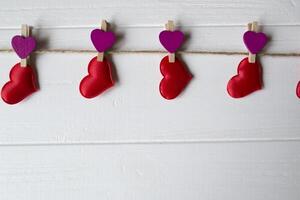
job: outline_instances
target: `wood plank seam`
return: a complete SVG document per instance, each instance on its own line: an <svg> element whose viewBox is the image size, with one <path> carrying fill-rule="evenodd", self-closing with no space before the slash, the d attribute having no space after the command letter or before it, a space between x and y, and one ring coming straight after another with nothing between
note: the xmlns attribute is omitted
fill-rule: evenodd
<svg viewBox="0 0 300 200"><path fill-rule="evenodd" d="M136 145L140 144L144 145L151 144L190 144L213 143L247 143L274 142L300 142L300 138L234 138L230 139L228 138L226 139L211 139L189 140L144 140L138 141L134 140L114 141L77 141L55 142L50 141L44 142L24 142L0 143L0 146L50 146L71 145L130 145Z"/></svg>
<svg viewBox="0 0 300 200"><path fill-rule="evenodd" d="M42 30L53 29L57 30L62 29L90 29L94 28L98 26L98 24L94 24L92 25L71 25L51 26L35 26L31 29L34 30ZM210 27L214 27L218 28L223 27L241 27L241 29L246 26L244 25L246 24L200 24L196 25L181 25L178 27L183 28L193 28ZM145 25L141 24L131 25L129 25L120 24L116 27L121 28L161 28L161 24ZM266 27L287 27L292 26L290 27L300 26L300 23L287 23L285 24L260 24L261 26ZM0 26L0 30L20 30L19 26L2 26L1 28Z"/></svg>

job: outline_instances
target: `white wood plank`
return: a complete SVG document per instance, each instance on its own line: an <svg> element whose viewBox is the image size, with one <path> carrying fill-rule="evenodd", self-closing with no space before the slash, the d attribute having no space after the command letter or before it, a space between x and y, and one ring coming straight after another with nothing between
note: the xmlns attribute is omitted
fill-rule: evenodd
<svg viewBox="0 0 300 200"><path fill-rule="evenodd" d="M300 142L262 142L260 143L214 143L188 144L142 145L89 145L79 146L75 145L65 146L0 146L0 189L1 199L10 200L54 200L62 200L66 199L79 200L85 199L94 200L104 199L117 200L130 200L134 199L153 200L163 200L167 199L180 200L184 199L195 200L203 199L216 200L222 199L229 200L280 200L284 199L295 200L300 199L300 175L299 171L300 165Z"/></svg>
<svg viewBox="0 0 300 200"><path fill-rule="evenodd" d="M242 40L243 34L246 30L246 23L239 26L206 26L196 27L184 26L179 28L185 32L187 38L181 50L186 51L224 52L247 52L244 44ZM95 51L95 50L90 40L90 33L93 28L99 27L99 25L93 26L88 27L60 28L54 28L36 27L33 31L33 35L35 35L38 41L38 49L41 50L84 50ZM158 35L164 28L162 23L160 27L115 27L114 29L119 37L118 42L114 46L113 51L165 51L159 42ZM300 26L268 26L262 27L264 32L269 36L269 42L267 46L264 50L265 53L296 53L300 54L300 39L299 35L300 31ZM0 37L1 49L11 49L11 38L16 34L20 34L20 27L14 28L4 28L0 29L1 39Z"/></svg>
<svg viewBox="0 0 300 200"><path fill-rule="evenodd" d="M25 101L15 106L8 105L1 101L0 106L1 113L0 144L39 143L84 143L149 142L193 141L288 140L299 139L300 102L295 93L295 88L300 78L300 58L262 57L261 61L263 66L265 88L243 99L231 99L226 91L227 82L236 72L237 65L244 56L224 56L187 54L182 57L195 77L184 93L175 100L168 101L159 96L158 85L162 77L159 71L159 63L164 54L112 54L118 77L118 81L115 87L98 97L91 100L83 99L78 90L78 85L83 76L87 74L87 64L94 54L65 54L48 53L37 55L36 65L38 69L41 90ZM1 65L0 72L0 86L7 81L10 68L19 59L12 53L0 54Z"/></svg>
<svg viewBox="0 0 300 200"><path fill-rule="evenodd" d="M9 106L0 101L0 199L10 200L117 199L129 200L134 199L166 199L253 200L298 200L300 196L300 140L299 110L300 101L295 94L295 88L300 78L300 0L208 0L164 1L130 0L126 1L116 0L59 0L47 1L25 0L0 1L0 87L7 81L10 68L19 60L9 49L11 37L20 33L19 26L24 23L34 25L33 34L37 37L40 51L61 51L35 54L41 90L27 100L16 106ZM271 54L298 54L293 57L263 56L261 60L264 68L264 89L242 100L231 99L226 92L226 84L230 77L236 73L236 67L243 55L203 55L198 52L228 53L233 52L246 52L242 39L245 24L256 19L263 25L263 31L272 38L264 52ZM77 51L94 51L89 38L90 30L99 25L102 18L111 22L120 39L114 47L112 56L118 76L117 86L94 100L87 100L79 95L78 86L80 80L86 73L87 62L97 53L64 53L60 50ZM177 100L169 102L161 98L158 91L158 84L161 78L158 65L164 53L157 37L167 19L174 19L189 38L181 50L185 51L182 57L195 77L185 92ZM151 53L137 53L147 50ZM51 144L73 144L69 145L55 145Z"/></svg>
<svg viewBox="0 0 300 200"><path fill-rule="evenodd" d="M148 24L157 25L163 24L168 19L173 19L183 24L196 25L209 24L244 24L250 21L257 20L269 24L300 24L300 4L299 0L279 0L275 1L269 0L262 1L258 0L201 0L203 1L193 0L184 1L178 0L167 1L155 0L130 0L126 1L116 0L87 0L83 1L75 0L60 0L44 1L28 0L26 1L14 0L0 2L0 16L2 26L15 26L24 23L39 25L56 26L72 26L92 24L99 24L103 18L121 25L143 25Z"/></svg>

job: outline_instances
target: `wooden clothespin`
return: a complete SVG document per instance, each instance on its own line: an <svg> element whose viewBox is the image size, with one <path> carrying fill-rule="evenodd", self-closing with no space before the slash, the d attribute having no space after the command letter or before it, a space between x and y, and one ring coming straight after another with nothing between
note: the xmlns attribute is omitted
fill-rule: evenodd
<svg viewBox="0 0 300 200"><path fill-rule="evenodd" d="M21 27L21 35L25 37L31 36L30 35L30 28L27 24L23 24ZM22 66L20 67L26 67L29 59L29 56L26 57L28 58L21 59L20 65Z"/></svg>
<svg viewBox="0 0 300 200"><path fill-rule="evenodd" d="M106 20L102 20L101 24L101 28L100 29L104 31L107 31L107 24ZM102 62L104 58L104 52L98 52L97 58L97 62L98 61Z"/></svg>
<svg viewBox="0 0 300 200"><path fill-rule="evenodd" d="M166 24L165 25L166 30L170 31L174 31L175 29L174 22L172 20L168 20L168 23ZM172 63L176 62L175 61L175 53L169 53L168 58L169 58L169 62Z"/></svg>
<svg viewBox="0 0 300 200"><path fill-rule="evenodd" d="M251 23L248 23L248 31L251 31L258 32L258 22L255 21ZM249 54L248 59L249 63L255 63L256 61L256 54L252 54L250 51Z"/></svg>

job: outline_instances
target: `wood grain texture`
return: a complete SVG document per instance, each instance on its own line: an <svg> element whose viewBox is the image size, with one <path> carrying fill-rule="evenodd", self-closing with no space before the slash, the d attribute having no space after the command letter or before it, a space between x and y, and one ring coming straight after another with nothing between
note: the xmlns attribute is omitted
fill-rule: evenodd
<svg viewBox="0 0 300 200"><path fill-rule="evenodd" d="M190 144L136 145L110 145L30 146L10 146L0 147L0 190L1 198L8 200L14 199L37 200L69 199L78 200L87 199L91 200L106 199L142 199L146 200L159 199L167 199L180 200L184 199L197 200L203 198L213 200L225 199L232 200L280 200L284 199L295 200L300 199L300 175L299 171L300 163L299 153L300 149L300 142L289 142L288 147L286 142L263 142L259 143L212 143Z"/></svg>
<svg viewBox="0 0 300 200"><path fill-rule="evenodd" d="M2 27L15 25L19 26L25 19L28 24L52 26L84 26L91 24L99 25L101 19L106 19L120 25L133 26L155 25L155 26L163 24L169 19L173 19L182 24L195 26L204 24L208 25L223 24L223 25L236 24L243 25L251 21L256 20L268 24L299 25L300 16L299 9L300 7L299 0L278 0L274 1L246 0L190 0L186 1L178 0L166 0L168 1L155 0L151 1L147 0L131 0L127 1L115 0L89 0L85 1L63 0L55 0L47 2L43 1L27 0L29 1L12 0L8 1L1 1L0 6L0 15Z"/></svg>

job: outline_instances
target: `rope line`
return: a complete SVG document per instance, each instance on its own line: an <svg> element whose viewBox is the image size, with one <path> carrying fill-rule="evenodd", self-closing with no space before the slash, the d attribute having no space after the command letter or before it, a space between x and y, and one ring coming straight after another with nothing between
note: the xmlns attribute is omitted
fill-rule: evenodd
<svg viewBox="0 0 300 200"><path fill-rule="evenodd" d="M175 53L178 54L190 54L217 55L248 55L248 53L246 52L241 52L235 51L231 52L223 51L179 51ZM33 52L33 53L37 54L54 53L97 53L97 51L95 50L82 50L62 49L41 49ZM166 51L152 50L123 50L119 51L113 50L114 51L109 51L105 53L112 54L166 54ZM260 53L260 56L267 56L286 57L300 57L300 53ZM11 49L0 49L0 53L10 53L15 52Z"/></svg>

